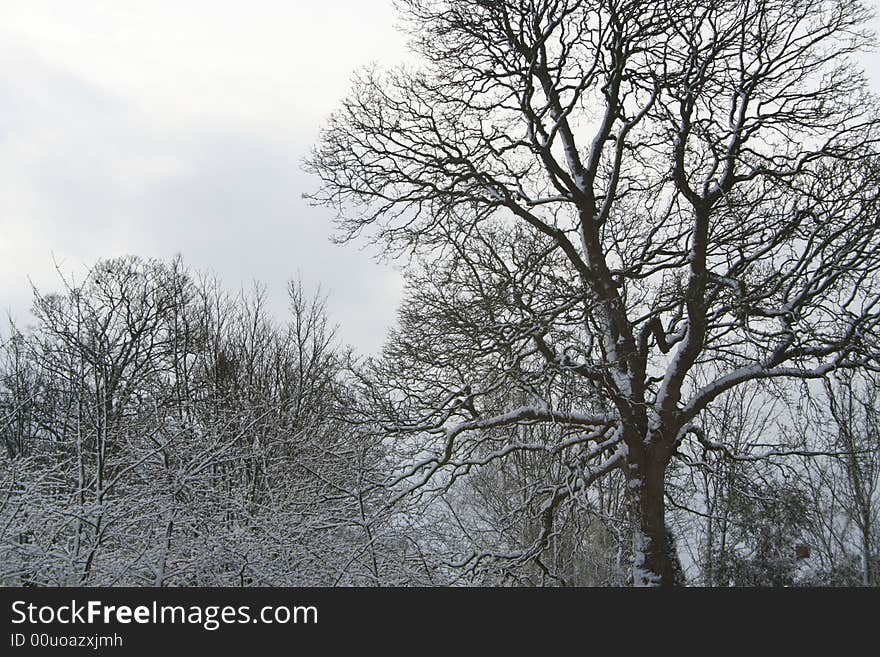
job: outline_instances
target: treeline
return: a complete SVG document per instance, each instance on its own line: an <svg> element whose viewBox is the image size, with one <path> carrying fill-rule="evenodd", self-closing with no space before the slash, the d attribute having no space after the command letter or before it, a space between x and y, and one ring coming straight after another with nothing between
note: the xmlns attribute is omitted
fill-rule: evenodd
<svg viewBox="0 0 880 657"><path fill-rule="evenodd" d="M391 531L387 515L376 517L381 500L372 480L382 454L346 417L352 391L341 374L347 355L339 349L321 298L308 296L297 283L289 287L290 313L283 324L268 316L262 291L229 295L215 279L192 275L179 259L168 263L122 257L98 263L81 284L68 283L61 294L34 294L34 327L25 332L15 328L3 348L2 376L4 457L0 466L0 581L8 585L366 585L397 580L407 568L405 546Z"/></svg>
<svg viewBox="0 0 880 657"><path fill-rule="evenodd" d="M414 284L381 356L361 359L340 345L321 296L290 283L288 315L280 322L269 314L262 290L229 294L215 278L192 272L178 259L166 262L128 257L99 262L79 284L63 279L60 293L34 292L32 327L9 326L0 355L0 583L10 586L81 585L189 586L550 585L626 585L631 579L632 529L626 506L626 480L615 472L589 486L579 486L601 452L586 450L577 430L562 423L487 427L471 432L461 462L432 478L422 476L429 467L438 424L467 416L467 393L442 387L441 368L482 369L482 381L492 373L477 351L471 362L444 356L442 314L433 314ZM679 582L700 585L877 585L880 574L880 386L867 374L845 374L818 384L737 388L703 415L703 440L726 449L700 449L701 443L683 443L669 475L669 549L676 557ZM562 378L530 381L526 371L519 377L551 400L557 412L602 406L589 390ZM498 386L487 405L516 406L524 388ZM404 423L434 407L441 421L421 433ZM567 488L570 493L548 497L547 491Z"/></svg>

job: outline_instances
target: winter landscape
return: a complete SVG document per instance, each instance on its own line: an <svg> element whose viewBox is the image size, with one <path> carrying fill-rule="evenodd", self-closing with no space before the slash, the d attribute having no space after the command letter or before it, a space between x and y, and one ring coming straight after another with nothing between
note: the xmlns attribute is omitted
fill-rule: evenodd
<svg viewBox="0 0 880 657"><path fill-rule="evenodd" d="M414 0L306 3L70 3L12 1L0 32L0 197L0 301L8 316L0 334L0 586L198 587L667 586L880 586L880 95L877 4L855 0Z"/></svg>

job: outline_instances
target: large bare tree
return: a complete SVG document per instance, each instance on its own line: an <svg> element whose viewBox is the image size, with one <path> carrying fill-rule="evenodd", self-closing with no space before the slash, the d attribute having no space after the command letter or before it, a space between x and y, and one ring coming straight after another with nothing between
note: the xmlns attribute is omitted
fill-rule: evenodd
<svg viewBox="0 0 880 657"><path fill-rule="evenodd" d="M731 452L734 448L706 437L699 424L700 413L716 398L745 382L820 378L835 370L877 366L880 248L877 105L854 58L872 43L865 4L854 0L400 0L398 4L420 62L417 67L359 73L351 94L329 121L307 166L323 181L312 200L339 208L342 239L368 232L391 252L418 251L427 265L414 275L413 298L402 324L419 334L397 342L422 372L423 387L395 391L390 429L435 441L396 480L410 491L441 480L443 486L478 465L528 450L567 455L570 473L541 490L544 542L552 535L554 511L608 473L625 478L631 515L633 582L640 585L673 583L675 569L664 514L665 475L682 441L699 441L707 449ZM583 408L557 408L553 388L560 381L577 382L596 400ZM549 422L561 428L556 444L523 442L508 426ZM495 402L503 388L522 390L523 404L504 408Z"/></svg>

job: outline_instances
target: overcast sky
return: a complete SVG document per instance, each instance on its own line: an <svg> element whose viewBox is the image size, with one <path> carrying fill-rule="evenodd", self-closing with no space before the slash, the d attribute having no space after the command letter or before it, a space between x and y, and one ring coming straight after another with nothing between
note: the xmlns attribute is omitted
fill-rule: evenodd
<svg viewBox="0 0 880 657"><path fill-rule="evenodd" d="M68 271L79 271L99 258L127 254L168 258L180 251L191 267L214 270L232 290L257 279L266 284L277 312L283 309L284 282L299 272L308 287L321 283L329 294L331 313L345 340L366 353L379 348L385 329L393 322L400 293L399 275L353 245L330 244L331 212L308 206L300 197L316 183L299 168L325 117L345 94L353 69L373 61L391 66L405 58L404 38L394 30L395 15L386 0L149 0L0 0L0 305L26 324L30 297L28 278L45 291L58 287L52 257ZM880 91L880 58L873 54L865 63Z"/></svg>
<svg viewBox="0 0 880 657"><path fill-rule="evenodd" d="M27 321L30 302L28 275L41 290L57 288L52 256L67 270L80 271L98 258L126 254L169 257L179 250L192 267L214 270L234 290L256 278L266 284L279 312L283 310L285 281L300 272L307 286L323 285L329 294L332 318L341 324L343 338L366 352L378 347L399 298L398 275L355 247L329 243L331 212L309 206L300 196L316 182L300 170L301 160L315 140L320 124L347 91L352 70L371 61L392 65L405 57L404 40L393 28L395 20L389 3L380 1L324 0L319 2L188 0L0 0L0 307Z"/></svg>

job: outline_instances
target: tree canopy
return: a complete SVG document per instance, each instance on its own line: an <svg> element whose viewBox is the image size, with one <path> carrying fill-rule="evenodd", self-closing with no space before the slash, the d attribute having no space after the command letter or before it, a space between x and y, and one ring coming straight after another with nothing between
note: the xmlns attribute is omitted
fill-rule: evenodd
<svg viewBox="0 0 880 657"><path fill-rule="evenodd" d="M307 165L322 181L312 200L338 208L341 240L366 232L391 253L415 252L423 263L411 270L411 296L389 350L397 366L384 374L392 389L386 426L393 433L428 437L429 455L416 458L395 482L412 492L438 479L443 487L474 467L531 450L564 455L567 471L538 492L544 529L535 546L547 540L560 505L609 473L623 472L632 523L632 565L635 584L673 583L675 568L665 516L666 475L674 458L688 441L735 457L735 446L707 438L699 417L720 396L748 382L821 378L835 371L877 367L880 247L877 103L855 58L872 44L867 7L854 0L455 0L401 0L398 4L420 63L392 70L364 69L338 111L330 118ZM501 428L544 423L565 428L553 443L534 444L512 433L492 434ZM576 403L559 388L581 390Z"/></svg>

